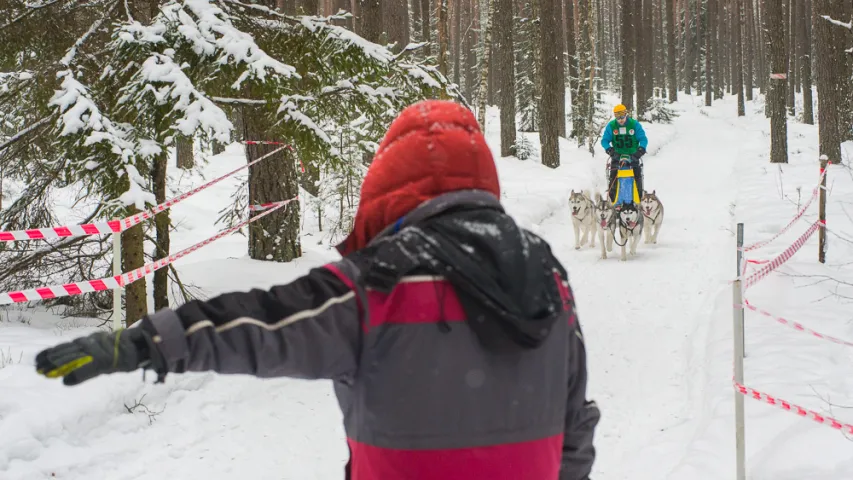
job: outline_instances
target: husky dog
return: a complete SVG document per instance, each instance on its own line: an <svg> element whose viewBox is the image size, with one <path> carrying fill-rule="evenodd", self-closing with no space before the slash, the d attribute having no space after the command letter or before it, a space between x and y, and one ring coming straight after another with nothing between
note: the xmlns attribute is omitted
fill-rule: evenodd
<svg viewBox="0 0 853 480"><path fill-rule="evenodd" d="M596 225L597 234L601 245L601 259L607 259L607 252L612 252L614 238L613 236L619 221L613 205L607 196L603 196L597 191L595 197ZM606 242L606 250L605 247L605 240Z"/></svg>
<svg viewBox="0 0 853 480"><path fill-rule="evenodd" d="M621 205L621 208L618 213L618 221L620 234L621 238L624 243L620 244L621 250L621 261L627 261L626 250L626 245L630 240L630 254L635 255L637 246L643 229L644 217L635 203L626 203Z"/></svg>
<svg viewBox="0 0 853 480"><path fill-rule="evenodd" d="M640 203L642 212L645 218L644 222L650 225L644 225L643 231L644 237L644 243L651 243L656 244L659 231L661 229L664 217L664 208L662 203L653 189L651 193L647 192L643 192L643 196Z"/></svg>
<svg viewBox="0 0 853 480"><path fill-rule="evenodd" d="M570 194L569 203L572 215L572 220L575 236L575 249L577 250L587 243L588 237L592 237L592 242L591 246L595 248L595 237L594 233L595 225L595 207L591 199L588 191L580 192L575 192L573 189Z"/></svg>

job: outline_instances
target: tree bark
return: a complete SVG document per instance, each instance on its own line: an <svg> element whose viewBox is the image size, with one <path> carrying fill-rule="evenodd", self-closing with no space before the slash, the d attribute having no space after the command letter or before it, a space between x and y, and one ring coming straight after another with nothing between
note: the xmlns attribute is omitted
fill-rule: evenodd
<svg viewBox="0 0 853 480"><path fill-rule="evenodd" d="M831 15L835 13L832 9L835 0L812 0L813 13L812 18L813 25L812 30L815 38L818 109L819 143L819 152L821 156L826 156L830 163L840 163L841 155L841 136L838 125L839 107L844 104L841 94L836 87L837 64L840 60L835 45L836 38L833 30L834 26L824 19L822 15Z"/></svg>
<svg viewBox="0 0 853 480"><path fill-rule="evenodd" d="M667 29L666 33L667 37L667 74L668 98L670 103L677 101L678 91L677 85L676 68L675 29L675 23L674 2L677 0L666 0L666 9Z"/></svg>
<svg viewBox="0 0 853 480"><path fill-rule="evenodd" d="M178 136L176 140L176 159L177 167L183 169L188 170L194 168L193 143L192 138L182 136ZM159 203L162 200L158 200Z"/></svg>
<svg viewBox="0 0 853 480"><path fill-rule="evenodd" d="M422 41L427 43L424 47L424 55L428 58L431 54L431 17L430 0L421 0L421 7L423 15L421 29L422 37Z"/></svg>
<svg viewBox="0 0 853 480"><path fill-rule="evenodd" d="M495 8L495 0L485 0L487 5L488 11L487 21L484 30L484 37L482 55L482 61L480 65L480 82L478 96L478 122L482 131L486 133L486 119L487 99L488 77L491 58L492 30Z"/></svg>
<svg viewBox="0 0 853 480"><path fill-rule="evenodd" d="M516 106L514 56L513 27L513 0L492 0L494 4L494 18L496 50L495 55L495 71L498 77L498 84L500 91L501 157L514 155L516 138Z"/></svg>
<svg viewBox="0 0 853 480"><path fill-rule="evenodd" d="M633 109L635 66L635 39L634 0L621 0L621 12L622 16L621 25L621 42L623 63L622 68L621 103L626 106L629 111Z"/></svg>
<svg viewBox="0 0 853 480"><path fill-rule="evenodd" d="M453 21L451 36L452 43L453 69L453 82L458 85L461 85L461 32L462 6L469 0L453 0L451 17Z"/></svg>
<svg viewBox="0 0 853 480"><path fill-rule="evenodd" d="M743 74L743 63L742 27L741 0L732 0L733 6L733 24L735 48L734 67L734 87L737 98L737 116L745 116L745 104Z"/></svg>
<svg viewBox="0 0 853 480"><path fill-rule="evenodd" d="M713 79L711 62L712 56L712 38L716 32L714 25L713 7L716 0L706 0L706 5L705 16L707 25L705 39L705 106L712 106Z"/></svg>
<svg viewBox="0 0 853 480"><path fill-rule="evenodd" d="M635 34L635 69L634 67L636 102L635 108L637 118L644 118L646 107L646 98L647 78L649 62L648 57L649 53L645 47L647 34L644 3L650 0L636 0L636 8L633 14L633 26Z"/></svg>
<svg viewBox="0 0 853 480"><path fill-rule="evenodd" d="M288 262L301 256L299 209L298 203L294 202L249 225L249 254L251 259L283 262ZM297 161L289 149L285 149L251 167L249 174L249 204L257 204L287 200L298 196ZM243 107L244 129L247 138L265 138L272 122L264 113L250 107ZM252 161L278 148L270 145L246 145L247 161Z"/></svg>
<svg viewBox="0 0 853 480"><path fill-rule="evenodd" d="M796 16L791 14L792 9L795 5L793 0L783 0L782 8L785 8L786 31L789 49L787 57L787 72L786 103L788 110L788 114L792 116L796 116L795 101L795 85L797 81L796 76L796 58L795 51L796 39L795 35L796 27Z"/></svg>
<svg viewBox="0 0 853 480"><path fill-rule="evenodd" d="M770 112L771 126L771 163L787 163L787 132L786 99L787 81L783 78L771 79L767 100ZM784 23L784 8L781 2L777 0L763 0L767 21L767 43L769 47L771 56L771 74L783 76L787 73L787 58L788 54L786 30Z"/></svg>
<svg viewBox="0 0 853 480"><path fill-rule="evenodd" d="M409 21L408 0L386 0L381 2L382 14L382 20L384 32L387 33L389 42L394 44L392 51L396 53L400 52L407 46L410 41L409 36Z"/></svg>
<svg viewBox="0 0 853 480"><path fill-rule="evenodd" d="M448 21L447 0L435 0L436 12L436 16L438 20L438 70L446 77L448 77L448 63L447 59L448 43Z"/></svg>
<svg viewBox="0 0 853 480"><path fill-rule="evenodd" d="M569 87L570 89L573 118L578 107L577 100L578 92L579 72L576 42L574 0L565 0L566 32L565 38L566 40L566 51L568 62ZM573 128L570 137L577 138L574 128L575 123L573 120Z"/></svg>
<svg viewBox="0 0 853 480"><path fill-rule="evenodd" d="M360 30L359 35L371 42L376 43L382 43L383 24L382 19L383 10L382 5L383 0L358 0L360 13Z"/></svg>
<svg viewBox="0 0 853 480"><path fill-rule="evenodd" d="M542 88L540 102L540 110L542 119L539 132L542 160L543 164L554 169L560 166L559 143L559 134L560 110L558 104L561 97L560 90L564 90L564 84L561 80L562 75L551 74L543 75L541 81ZM559 40L557 20L557 0L540 0L540 43L542 72L556 72L562 68L561 53L562 49L559 44Z"/></svg>
<svg viewBox="0 0 853 480"><path fill-rule="evenodd" d="M160 259L167 257L170 253L170 221L169 210L165 210L154 217L156 235L155 258ZM163 154L156 157L153 162L151 175L153 182L153 193L158 204L166 201L168 155ZM153 284L154 306L155 311L169 307L168 288L168 269L163 268L154 272ZM190 142L190 152L193 146Z"/></svg>
<svg viewBox="0 0 853 480"><path fill-rule="evenodd" d="M803 102L803 122L810 125L814 124L813 102L812 89L811 54L811 36L809 31L810 19L811 16L804 0L797 1L797 15L799 18L798 27L800 39L798 43L798 54L801 58L800 65L801 71L800 78L802 82Z"/></svg>
<svg viewBox="0 0 853 480"><path fill-rule="evenodd" d="M744 48L746 57L745 62L745 89L746 101L753 101L754 71L755 62L753 45L755 41L754 36L754 17L753 0L745 0L745 19L744 24L746 31L746 36Z"/></svg>

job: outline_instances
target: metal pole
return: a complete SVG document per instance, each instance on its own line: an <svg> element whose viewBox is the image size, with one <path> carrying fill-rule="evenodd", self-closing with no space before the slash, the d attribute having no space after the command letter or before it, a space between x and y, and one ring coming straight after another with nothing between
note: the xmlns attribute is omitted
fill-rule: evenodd
<svg viewBox="0 0 853 480"><path fill-rule="evenodd" d="M739 384L743 384L744 370L744 347L745 343L744 326L744 318L742 282L739 278L741 274L742 253L740 249L743 245L743 223L737 223L737 241L738 245L737 258L738 279L733 284L733 326L734 348L734 380ZM744 396L736 389L734 393L735 397L736 469L736 480L745 480L745 429Z"/></svg>
<svg viewBox="0 0 853 480"><path fill-rule="evenodd" d="M742 269L743 255L742 249L744 241L744 223L738 223L737 226L737 269L736 276L739 277L743 271ZM745 309L740 309L742 321L741 322L741 349L744 357L746 356L745 343L745 335L743 318L745 314Z"/></svg>
<svg viewBox="0 0 853 480"><path fill-rule="evenodd" d="M121 328L122 320L121 301L123 288L118 288L113 291L113 299L112 322L113 331L117 331ZM112 234L113 244L113 275L116 276L121 275L121 232L116 232Z"/></svg>

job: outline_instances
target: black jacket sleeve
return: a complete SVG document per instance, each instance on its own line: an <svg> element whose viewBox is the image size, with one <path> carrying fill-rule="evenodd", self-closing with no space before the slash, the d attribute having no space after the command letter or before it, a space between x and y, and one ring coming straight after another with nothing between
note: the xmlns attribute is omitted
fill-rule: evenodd
<svg viewBox="0 0 853 480"><path fill-rule="evenodd" d="M354 272L354 266L345 260L312 271L289 284L261 290L223 294L206 301L191 301L174 310L164 309L142 320L146 328L155 330L154 342L165 359L169 372L202 371L236 374L247 374L263 377L285 376L310 379L338 379L353 376L357 368L362 335L360 296L346 271Z"/></svg>

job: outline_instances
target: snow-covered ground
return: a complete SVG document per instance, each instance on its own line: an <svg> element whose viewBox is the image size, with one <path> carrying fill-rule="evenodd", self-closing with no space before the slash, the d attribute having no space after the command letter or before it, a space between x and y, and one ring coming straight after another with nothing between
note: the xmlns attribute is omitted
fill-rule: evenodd
<svg viewBox="0 0 853 480"><path fill-rule="evenodd" d="M603 417L595 438L598 455L593 476L597 480L721 479L734 477L734 395L732 387L732 303L730 282L735 276L735 224L744 222L747 244L775 235L806 200L817 181L817 127L789 123L790 164L779 167L768 164L769 126L760 104L749 104L747 117L738 119L733 98L707 109L698 98L684 97L675 107L681 115L673 125L647 125L651 153L645 157L647 190L656 190L666 207L665 223L657 245L640 245L638 255L620 263L618 254L601 261L598 248L576 251L567 200L572 188L604 192L604 154L594 156L562 139L562 167L550 171L533 160L497 159L505 206L524 225L543 235L569 270L587 343L590 373L590 397L598 400ZM105 376L72 389L34 375L33 356L42 348L91 331L83 320L61 320L40 311L4 309L0 327L0 479L252 479L340 480L347 453L337 406L329 383L195 374L169 377L165 385L142 383L140 373ZM853 268L846 264L853 253L853 221L847 214L853 187L853 175L846 165L829 168L828 261L818 265L816 234L794 258L747 293L753 304L827 334L853 341L853 328L845 297L853 297L853 288L824 278L853 282ZM853 424L853 382L850 349L787 328L750 311L746 317L746 385ZM746 398L747 469L749 479L850 479L853 475L850 440L836 430ZM318 231L306 220L305 257L286 265L247 260L244 237L229 236L177 262L182 279L210 294L288 282L311 267L337 257L324 233ZM175 208L174 250L190 246L220 230L213 224L238 182L230 179ZM817 218L816 203L788 233L747 257L768 260L785 249ZM204 169L208 180L242 163L239 146L233 145ZM498 152L497 110L489 110L488 139ZM527 134L537 153L537 134ZM192 177L182 187L203 181Z"/></svg>

